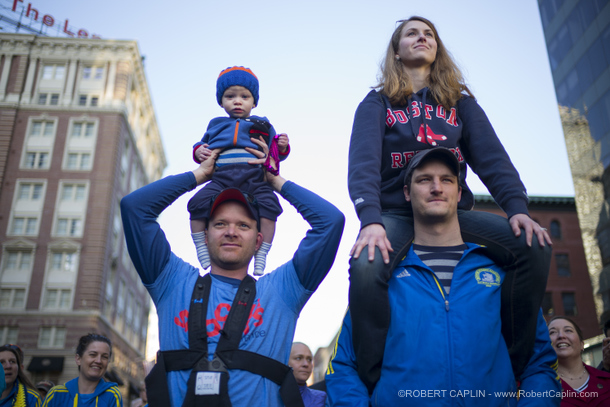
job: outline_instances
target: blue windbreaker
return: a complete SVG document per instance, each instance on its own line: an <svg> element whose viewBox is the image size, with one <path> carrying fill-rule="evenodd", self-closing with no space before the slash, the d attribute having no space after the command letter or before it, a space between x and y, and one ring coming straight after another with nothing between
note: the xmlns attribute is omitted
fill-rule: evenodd
<svg viewBox="0 0 610 407"><path fill-rule="evenodd" d="M500 304L502 283L505 272L484 255L484 250L478 245L467 243L468 247L454 271L450 295L446 295L433 272L419 258L412 249L394 271L389 283L392 322L387 336L381 376L370 400L365 386L358 378L352 344L350 313L346 315L326 377L330 406L368 406L369 401L374 406L517 406L517 386L513 376L509 354L501 332ZM559 406L562 387L556 372L557 358L552 348L544 319L540 312L534 354L524 372L520 388L519 406Z"/></svg>

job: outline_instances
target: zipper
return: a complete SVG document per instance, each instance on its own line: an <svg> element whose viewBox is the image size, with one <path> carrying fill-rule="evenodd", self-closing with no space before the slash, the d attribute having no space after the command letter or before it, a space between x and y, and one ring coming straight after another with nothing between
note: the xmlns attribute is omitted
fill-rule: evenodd
<svg viewBox="0 0 610 407"><path fill-rule="evenodd" d="M237 119L235 123L236 123L235 126L233 140L233 146L236 146L237 144L238 138L238 134L240 122L240 119Z"/></svg>

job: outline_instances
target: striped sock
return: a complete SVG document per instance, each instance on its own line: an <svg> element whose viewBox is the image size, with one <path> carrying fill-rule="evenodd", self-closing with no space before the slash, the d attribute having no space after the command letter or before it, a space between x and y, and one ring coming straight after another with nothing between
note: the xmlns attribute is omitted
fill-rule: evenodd
<svg viewBox="0 0 610 407"><path fill-rule="evenodd" d="M271 247L271 243L263 242L260 247L256 252L255 257L255 262L254 275L259 276L263 275L266 263L266 258L269 251Z"/></svg>
<svg viewBox="0 0 610 407"><path fill-rule="evenodd" d="M192 238L197 250L197 256L200 263L204 270L210 266L210 259L206 243L205 242L205 231L200 232L192 233Z"/></svg>

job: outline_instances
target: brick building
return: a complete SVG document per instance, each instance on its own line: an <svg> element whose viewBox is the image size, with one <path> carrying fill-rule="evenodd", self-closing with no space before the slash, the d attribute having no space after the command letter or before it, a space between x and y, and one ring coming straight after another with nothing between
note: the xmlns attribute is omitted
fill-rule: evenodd
<svg viewBox="0 0 610 407"><path fill-rule="evenodd" d="M111 379L123 382L123 396L127 397L137 381L143 378L141 363L144 359L150 299L131 262L125 246L118 202L127 193L159 178L167 165L137 42L93 39L54 38L20 34L0 34L0 343L17 343L25 352L25 365L34 381L49 379L60 384L78 375L73 355L79 337L91 331L105 335L113 341L114 353L109 374Z"/></svg>

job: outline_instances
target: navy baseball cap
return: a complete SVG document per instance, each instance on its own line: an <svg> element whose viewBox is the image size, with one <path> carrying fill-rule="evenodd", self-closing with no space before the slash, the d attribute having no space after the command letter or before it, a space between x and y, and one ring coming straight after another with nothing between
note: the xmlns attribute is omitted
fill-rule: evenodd
<svg viewBox="0 0 610 407"><path fill-rule="evenodd" d="M260 218L258 202L255 197L236 188L227 188L222 191L212 198L212 204L209 213L209 218L210 218L219 205L227 201L236 201L242 203L248 211L252 219L256 220L258 229L260 232Z"/></svg>
<svg viewBox="0 0 610 407"><path fill-rule="evenodd" d="M457 157L453 151L444 147L434 147L434 148L423 150L414 155L409 162L405 172L404 183L405 185L409 184L414 170L419 167L423 163L433 159L437 159L445 162L458 178L460 174L460 165Z"/></svg>

